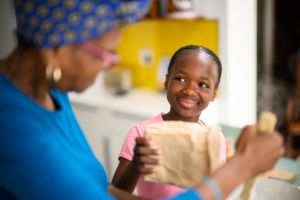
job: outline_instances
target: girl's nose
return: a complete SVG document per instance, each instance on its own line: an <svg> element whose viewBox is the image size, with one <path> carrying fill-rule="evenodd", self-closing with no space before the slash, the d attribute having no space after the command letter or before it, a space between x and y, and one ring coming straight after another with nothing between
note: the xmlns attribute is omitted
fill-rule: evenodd
<svg viewBox="0 0 300 200"><path fill-rule="evenodd" d="M198 85L194 83L190 83L186 84L186 85L183 91L184 91L185 94L189 96L196 95L197 93Z"/></svg>

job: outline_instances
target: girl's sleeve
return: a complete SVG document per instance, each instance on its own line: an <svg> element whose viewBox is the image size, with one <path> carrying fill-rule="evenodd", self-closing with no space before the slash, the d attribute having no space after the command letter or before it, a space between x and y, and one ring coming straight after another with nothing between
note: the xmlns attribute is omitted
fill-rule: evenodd
<svg viewBox="0 0 300 200"><path fill-rule="evenodd" d="M132 161L134 154L134 148L136 143L135 140L137 137L142 136L141 129L139 126L140 125L136 125L132 127L127 134L127 135L122 145L121 150L119 154L119 158L120 157L124 158L130 161Z"/></svg>

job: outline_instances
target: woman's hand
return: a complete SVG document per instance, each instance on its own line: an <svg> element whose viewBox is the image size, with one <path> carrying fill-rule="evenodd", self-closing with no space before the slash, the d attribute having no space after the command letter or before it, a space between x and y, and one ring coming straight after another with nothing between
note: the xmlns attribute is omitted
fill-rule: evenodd
<svg viewBox="0 0 300 200"><path fill-rule="evenodd" d="M158 165L160 161L160 151L150 140L150 139L143 137L139 137L137 138L136 139L136 144L134 150L134 157L132 163L132 169L140 174L144 174L143 175L152 173L154 169L155 165Z"/></svg>
<svg viewBox="0 0 300 200"><path fill-rule="evenodd" d="M234 156L230 159L219 169L216 172L212 177L213 181L218 185L224 198L226 198L230 193L236 187L241 183L248 180L249 178L253 178L257 175L266 171L270 169L275 165L277 160L282 156L284 152L282 136L278 133L274 132L270 134L261 134L255 124L250 126L246 126L242 131L237 143L236 148L236 152ZM214 194L210 188L203 184L196 187L202 197L207 200L214 199Z"/></svg>
<svg viewBox="0 0 300 200"><path fill-rule="evenodd" d="M247 126L243 129L240 137L237 143L236 148L236 152L237 156L242 156L244 160L247 164L248 171L250 172L249 176L254 176L267 170L273 167L280 156L282 156L284 152L283 142L283 138L278 132L274 132L269 134L265 134L259 133L257 126L253 125L251 126Z"/></svg>

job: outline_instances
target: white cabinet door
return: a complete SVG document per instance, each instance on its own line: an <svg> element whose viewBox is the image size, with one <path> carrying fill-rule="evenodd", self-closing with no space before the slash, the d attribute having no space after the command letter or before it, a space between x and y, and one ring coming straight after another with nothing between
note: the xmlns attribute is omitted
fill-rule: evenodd
<svg viewBox="0 0 300 200"><path fill-rule="evenodd" d="M90 145L96 157L100 160L104 167L106 167L105 155L104 153L103 146L103 142L105 137L105 133L106 133L105 127L101 121L105 116L105 113L98 108L91 106L81 104L73 103L73 109L80 125L83 130Z"/></svg>
<svg viewBox="0 0 300 200"><path fill-rule="evenodd" d="M120 151L123 142L130 128L136 123L147 119L150 117L134 115L126 113L98 107L92 106L85 104L76 103L72 103L74 111L79 122L95 155L101 162L105 168L107 172L110 181L112 177L118 164L118 155Z"/></svg>
<svg viewBox="0 0 300 200"><path fill-rule="evenodd" d="M107 123L107 128L108 126L111 134L107 135L105 140L107 149L106 148L106 153L107 171L109 178L113 178L112 177L119 162L118 160L118 156L122 145L125 138L129 130L132 126L138 122L144 121L144 120L148 119L148 117L129 114L116 111L111 111L111 113L110 117L111 117L110 121L115 123Z"/></svg>

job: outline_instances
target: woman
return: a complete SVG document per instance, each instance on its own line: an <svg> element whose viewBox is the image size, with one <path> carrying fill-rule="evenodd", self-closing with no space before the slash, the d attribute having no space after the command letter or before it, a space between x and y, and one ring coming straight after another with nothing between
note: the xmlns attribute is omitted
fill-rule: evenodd
<svg viewBox="0 0 300 200"><path fill-rule="evenodd" d="M42 0L38 1L30 0L16 0L15 5L17 24L18 46L0 65L0 181L0 199L44 199L113 199L114 195L117 199L133 199L132 195L121 191L115 188L110 189L113 196L108 193L109 184L103 168L93 154L75 118L68 99L67 92L72 91L82 92L91 85L100 71L109 67L118 61L118 57L113 52L118 43L123 25L139 20L147 11L149 2L145 0L128 1L114 0L65 0ZM282 142L280 137L276 134L269 136L257 136L254 127L248 127L240 141L244 141L238 151L237 155L214 176L211 180L220 185L220 193L226 196L235 186L249 177L272 167L282 152L281 146ZM188 191L177 198L188 199L213 198L214 192L208 186L201 184L196 188ZM151 160L147 162L149 154L157 153L149 150L148 141L140 137L137 142L137 160L141 160L140 164L150 164L157 161ZM268 159L260 163L253 159L254 151L259 151L262 156L268 155ZM241 173L240 177L233 178L235 170L245 167L245 173ZM241 162L251 164L244 166ZM225 184L229 179L230 183Z"/></svg>

